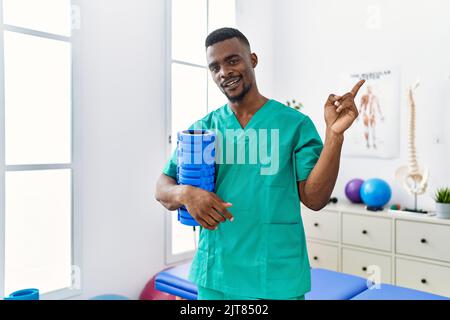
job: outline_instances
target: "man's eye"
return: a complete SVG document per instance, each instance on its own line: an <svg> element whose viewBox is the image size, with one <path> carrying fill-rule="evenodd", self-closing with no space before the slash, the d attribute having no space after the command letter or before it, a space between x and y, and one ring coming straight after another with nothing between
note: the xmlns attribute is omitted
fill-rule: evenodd
<svg viewBox="0 0 450 320"><path fill-rule="evenodd" d="M219 71L219 67L217 66L215 66L210 69L212 72L218 72Z"/></svg>
<svg viewBox="0 0 450 320"><path fill-rule="evenodd" d="M236 64L238 63L238 60L230 60L230 64L233 64L231 65Z"/></svg>

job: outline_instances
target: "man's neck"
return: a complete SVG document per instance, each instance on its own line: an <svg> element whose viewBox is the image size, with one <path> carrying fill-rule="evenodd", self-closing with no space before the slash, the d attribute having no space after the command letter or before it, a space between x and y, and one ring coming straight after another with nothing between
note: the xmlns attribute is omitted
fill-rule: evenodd
<svg viewBox="0 0 450 320"><path fill-rule="evenodd" d="M230 107L233 111L238 117L242 116L243 117L255 114L269 99L268 99L262 95L257 91L253 93L250 92L245 96L243 100L235 102L229 102Z"/></svg>

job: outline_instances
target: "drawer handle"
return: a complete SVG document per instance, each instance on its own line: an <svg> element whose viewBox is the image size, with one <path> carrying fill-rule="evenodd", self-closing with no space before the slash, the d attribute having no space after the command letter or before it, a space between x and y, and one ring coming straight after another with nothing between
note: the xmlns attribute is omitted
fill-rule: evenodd
<svg viewBox="0 0 450 320"><path fill-rule="evenodd" d="M427 280L425 279L421 279L421 283L424 284L428 283L427 282Z"/></svg>
<svg viewBox="0 0 450 320"><path fill-rule="evenodd" d="M320 225L317 223L318 222L314 223L314 227L318 227Z"/></svg>
<svg viewBox="0 0 450 320"><path fill-rule="evenodd" d="M365 273L367 271L367 267L362 267L362 269Z"/></svg>
<svg viewBox="0 0 450 320"><path fill-rule="evenodd" d="M425 244L426 242L427 244L427 240L423 238L421 239L421 243Z"/></svg>
<svg viewBox="0 0 450 320"><path fill-rule="evenodd" d="M312 258L317 261L319 259L317 258L319 257L315 256Z"/></svg>
<svg viewBox="0 0 450 320"><path fill-rule="evenodd" d="M367 230L363 230L362 233L362 234L366 235L368 233Z"/></svg>

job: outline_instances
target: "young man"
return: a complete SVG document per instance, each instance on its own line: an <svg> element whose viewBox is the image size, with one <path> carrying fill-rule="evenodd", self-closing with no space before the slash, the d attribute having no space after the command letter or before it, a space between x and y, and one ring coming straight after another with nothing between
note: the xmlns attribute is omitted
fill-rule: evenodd
<svg viewBox="0 0 450 320"><path fill-rule="evenodd" d="M330 95L325 104L326 135L323 143L309 117L278 102L265 97L258 92L254 70L259 62L256 54L252 53L247 38L236 29L224 28L213 32L206 38L206 54L208 66L214 81L228 99L229 103L198 121L195 127L215 130L225 136L225 132L233 131L237 134L232 140L223 143L225 153L230 149L244 145L245 159L252 158L252 146L248 140L250 136L261 138L256 142L259 155L258 162L236 163L234 153L229 157L223 155L224 162L216 165L216 182L214 194L192 186L176 185L176 152L168 163L157 183L156 199L169 210L175 210L184 205L195 220L201 224L199 246L190 271L190 279L198 285L198 299L304 299L304 294L310 291L310 269L303 226L300 213L300 201L309 208L316 211L321 209L328 203L338 175L340 156L345 132L359 115L353 99L365 81L358 82L352 91L342 96ZM262 161L263 150L270 150L269 161ZM263 139L265 134L271 139Z"/></svg>

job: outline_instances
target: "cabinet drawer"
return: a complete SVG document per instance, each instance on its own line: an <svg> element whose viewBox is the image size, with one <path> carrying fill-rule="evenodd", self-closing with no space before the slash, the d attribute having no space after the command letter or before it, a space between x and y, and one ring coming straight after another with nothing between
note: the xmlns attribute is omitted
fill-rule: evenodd
<svg viewBox="0 0 450 320"><path fill-rule="evenodd" d="M450 297L450 268L441 266L397 258L396 263L396 284L400 286L428 292L449 297Z"/></svg>
<svg viewBox="0 0 450 320"><path fill-rule="evenodd" d="M353 245L387 251L391 251L391 219L356 215L344 213L342 225L343 231L343 243Z"/></svg>
<svg viewBox="0 0 450 320"><path fill-rule="evenodd" d="M387 256L370 253L344 248L343 251L343 272L356 275L362 277L367 278L371 277L372 280L383 283L392 283L391 268L391 258Z"/></svg>
<svg viewBox="0 0 450 320"><path fill-rule="evenodd" d="M306 236L310 238L338 242L338 215L336 212L328 211L322 211L316 212L308 210L302 209L302 217Z"/></svg>
<svg viewBox="0 0 450 320"><path fill-rule="evenodd" d="M450 262L450 226L408 221L400 220L396 220L396 227L397 236L396 243L396 252L402 254L411 255L421 257L428 258Z"/></svg>
<svg viewBox="0 0 450 320"><path fill-rule="evenodd" d="M325 245L312 242L308 241L307 245L308 247L308 254L311 267L316 268L322 268L331 270L338 271L338 248L333 246Z"/></svg>

